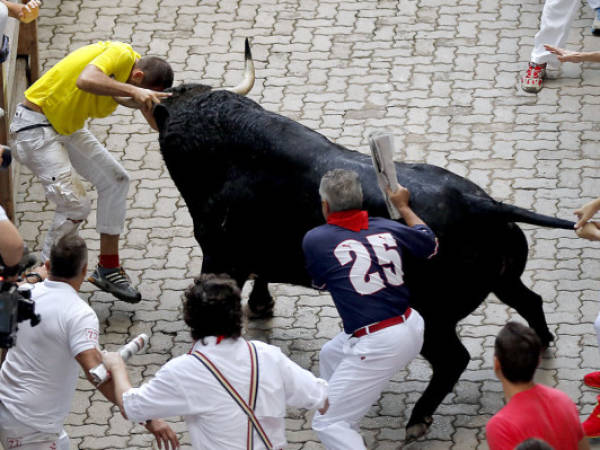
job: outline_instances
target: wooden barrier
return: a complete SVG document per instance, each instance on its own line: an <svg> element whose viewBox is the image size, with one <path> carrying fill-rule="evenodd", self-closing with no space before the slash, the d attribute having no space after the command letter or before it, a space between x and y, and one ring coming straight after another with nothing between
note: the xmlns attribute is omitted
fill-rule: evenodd
<svg viewBox="0 0 600 450"><path fill-rule="evenodd" d="M23 98L23 94L27 87L39 78L39 62L37 32L37 20L27 24L23 24L14 19L9 19L4 33L9 37L10 47L9 58L0 67L0 107L5 113L0 119L0 144L7 145L10 122L14 114L16 106ZM13 163L8 170L0 172L0 202L11 220L15 221L15 197L18 190L18 184L20 168L18 163L13 158Z"/></svg>

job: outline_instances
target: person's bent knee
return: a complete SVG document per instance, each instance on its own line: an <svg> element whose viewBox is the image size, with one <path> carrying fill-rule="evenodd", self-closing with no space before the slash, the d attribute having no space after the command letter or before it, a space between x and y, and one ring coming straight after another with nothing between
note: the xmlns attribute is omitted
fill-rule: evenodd
<svg viewBox="0 0 600 450"><path fill-rule="evenodd" d="M115 187L119 190L123 190L127 193L130 183L130 176L126 170L122 169L117 173L115 173L114 181Z"/></svg>

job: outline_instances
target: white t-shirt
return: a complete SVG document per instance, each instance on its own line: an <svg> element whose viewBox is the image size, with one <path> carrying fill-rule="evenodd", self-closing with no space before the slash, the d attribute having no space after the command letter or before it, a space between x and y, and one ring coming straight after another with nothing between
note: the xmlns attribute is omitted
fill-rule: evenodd
<svg viewBox="0 0 600 450"><path fill-rule="evenodd" d="M80 366L75 358L81 352L98 347L99 324L97 316L90 306L78 296L77 292L68 284L61 282L46 280L42 283L37 283L32 291L36 313L41 315L41 322L35 327L31 327L29 321L20 322L15 346L10 348L0 371L0 400L16 419L42 432L57 433L61 431L65 419L69 413L76 386Z"/></svg>
<svg viewBox="0 0 600 450"><path fill-rule="evenodd" d="M9 219L8 218L5 211L1 205L0 208L0 221L4 221Z"/></svg>
<svg viewBox="0 0 600 450"><path fill-rule="evenodd" d="M125 412L130 420L140 422L148 419L184 416L194 449L219 450L246 450L247 416L203 364L190 354L186 354L169 361L158 371L153 379L139 388L132 388L123 394ZM285 431L286 406L311 409L323 407L327 394L327 383L293 362L282 353L279 348L254 340L258 354L259 384L255 413L275 449L286 446ZM226 339L217 344L215 337L206 337L204 345L200 340L195 343L193 350L198 350L207 356L242 396L247 402L250 383L250 355L245 339ZM254 440L256 450L265 448L255 431Z"/></svg>

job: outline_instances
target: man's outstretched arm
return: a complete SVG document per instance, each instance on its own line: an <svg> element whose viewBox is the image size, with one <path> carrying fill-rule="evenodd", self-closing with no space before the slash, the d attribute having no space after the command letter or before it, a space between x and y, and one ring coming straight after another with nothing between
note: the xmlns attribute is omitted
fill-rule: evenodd
<svg viewBox="0 0 600 450"><path fill-rule="evenodd" d="M390 200L399 212L406 223L410 227L421 224L426 226L426 223L409 207L410 193L403 185L398 184L398 189L393 193L388 187L387 193Z"/></svg>
<svg viewBox="0 0 600 450"><path fill-rule="evenodd" d="M118 353L110 353L109 355L113 356L114 364L104 364L111 374L111 379L97 387L107 399L119 407L124 417L127 418L123 404L123 393L132 387L128 377L125 364L121 357ZM165 450L169 450L169 442L173 450L179 447L179 442L175 433L163 420L156 419L147 421L145 426L156 438L160 449L164 445ZM96 349L92 349L81 352L76 358L82 367L89 381L94 384L89 371L103 362L103 355Z"/></svg>
<svg viewBox="0 0 600 450"><path fill-rule="evenodd" d="M141 109L139 105L130 97L113 97L115 101L123 106L130 108L136 109L140 109L141 112L148 123L152 129L158 131L158 126L152 112L152 109L149 113L146 109Z"/></svg>

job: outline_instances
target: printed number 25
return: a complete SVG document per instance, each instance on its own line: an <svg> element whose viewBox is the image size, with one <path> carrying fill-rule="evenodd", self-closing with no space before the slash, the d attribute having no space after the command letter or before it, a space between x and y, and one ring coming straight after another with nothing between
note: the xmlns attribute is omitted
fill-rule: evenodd
<svg viewBox="0 0 600 450"><path fill-rule="evenodd" d="M354 260L350 272L350 281L356 292L362 295L370 295L386 287L380 274L376 271L368 273L371 266L371 258L367 248L360 242L353 239L342 241L335 249L334 254L342 267ZM386 232L372 235L366 237L376 256L379 264L382 268L388 285L399 286L403 284L403 273L400 255L396 249L397 243L391 234Z"/></svg>

